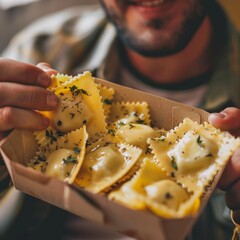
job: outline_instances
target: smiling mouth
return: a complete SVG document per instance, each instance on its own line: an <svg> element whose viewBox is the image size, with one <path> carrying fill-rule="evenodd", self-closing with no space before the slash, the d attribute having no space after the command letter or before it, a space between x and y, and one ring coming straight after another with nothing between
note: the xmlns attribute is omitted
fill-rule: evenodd
<svg viewBox="0 0 240 240"><path fill-rule="evenodd" d="M132 0L128 2L131 3L129 4L135 5L147 7L155 7L163 4L164 3L170 1L168 0L144 0L146 1L140 0Z"/></svg>

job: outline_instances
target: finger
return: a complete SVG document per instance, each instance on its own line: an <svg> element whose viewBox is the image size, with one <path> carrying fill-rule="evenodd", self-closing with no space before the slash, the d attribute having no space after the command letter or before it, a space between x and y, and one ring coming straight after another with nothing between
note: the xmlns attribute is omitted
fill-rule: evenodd
<svg viewBox="0 0 240 240"><path fill-rule="evenodd" d="M226 193L225 198L225 199L227 206L232 210L240 210L240 181L238 181L233 185L232 186Z"/></svg>
<svg viewBox="0 0 240 240"><path fill-rule="evenodd" d="M240 129L240 109L232 107L230 107L225 109L222 111L223 112L210 114L208 121L214 126L223 130L227 130L228 131L233 130Z"/></svg>
<svg viewBox="0 0 240 240"><path fill-rule="evenodd" d="M13 83L0 83L0 107L9 106L11 106L31 109L38 110L51 110L55 109L58 103L58 99L56 95L52 93L52 92L40 87L32 86L27 86L19 84Z"/></svg>
<svg viewBox="0 0 240 240"><path fill-rule="evenodd" d="M15 128L20 128L34 130L42 130L48 127L49 123L49 119L39 113L38 113L34 111L16 108L10 107L0 108L0 131L6 131Z"/></svg>
<svg viewBox="0 0 240 240"><path fill-rule="evenodd" d="M227 191L234 183L240 179L240 148L236 150L231 158L228 163L224 171L218 184L218 187L222 190Z"/></svg>
<svg viewBox="0 0 240 240"><path fill-rule="evenodd" d="M53 75L57 75L58 71L57 73L57 70L53 69L50 64L43 62L39 63L38 62L37 67L39 67L41 69L45 72L46 72L46 74L50 77Z"/></svg>
<svg viewBox="0 0 240 240"><path fill-rule="evenodd" d="M29 64L12 60L3 58L0 58L0 82L12 82L24 84L29 85L35 85L44 87L48 87L51 83L51 78L41 69L36 66Z"/></svg>

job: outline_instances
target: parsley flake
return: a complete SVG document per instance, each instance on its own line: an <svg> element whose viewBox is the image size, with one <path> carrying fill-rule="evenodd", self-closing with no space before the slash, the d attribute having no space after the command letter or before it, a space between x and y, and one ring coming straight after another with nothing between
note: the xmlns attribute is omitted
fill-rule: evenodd
<svg viewBox="0 0 240 240"><path fill-rule="evenodd" d="M103 101L105 104L110 105L112 104L112 101L109 99L104 99L104 101Z"/></svg>
<svg viewBox="0 0 240 240"><path fill-rule="evenodd" d="M68 159L64 159L63 157L63 162L64 164L73 163L77 163L78 161L73 157L71 156L73 155L71 155L66 158Z"/></svg>
<svg viewBox="0 0 240 240"><path fill-rule="evenodd" d="M171 164L173 168L177 171L178 169L178 167L174 156L171 156Z"/></svg>
<svg viewBox="0 0 240 240"><path fill-rule="evenodd" d="M74 147L73 151L74 151L75 154L79 154L81 150L80 149L79 147Z"/></svg>
<svg viewBox="0 0 240 240"><path fill-rule="evenodd" d="M201 140L200 134L197 139L197 143L200 147L204 148L205 146L203 143L202 138Z"/></svg>

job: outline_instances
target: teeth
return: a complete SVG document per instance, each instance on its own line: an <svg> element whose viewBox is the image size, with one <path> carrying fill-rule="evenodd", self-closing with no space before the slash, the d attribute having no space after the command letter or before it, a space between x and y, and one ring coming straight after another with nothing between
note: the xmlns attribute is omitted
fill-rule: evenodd
<svg viewBox="0 0 240 240"><path fill-rule="evenodd" d="M153 7L164 3L166 0L154 0L150 1L151 0L147 1L132 1L132 3L139 5L150 7Z"/></svg>

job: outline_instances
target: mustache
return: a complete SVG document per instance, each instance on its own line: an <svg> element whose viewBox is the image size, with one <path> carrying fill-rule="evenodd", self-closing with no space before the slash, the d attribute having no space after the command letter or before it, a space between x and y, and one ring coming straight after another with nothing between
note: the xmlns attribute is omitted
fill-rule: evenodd
<svg viewBox="0 0 240 240"><path fill-rule="evenodd" d="M162 3L166 1L170 1L168 0L118 0L116 1L120 4L139 4L147 2L155 2Z"/></svg>

